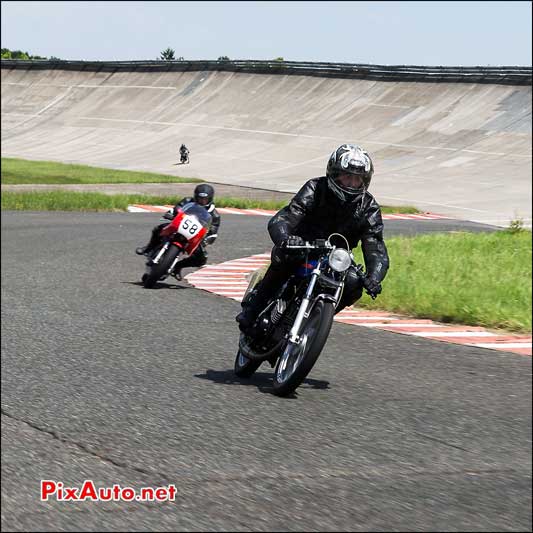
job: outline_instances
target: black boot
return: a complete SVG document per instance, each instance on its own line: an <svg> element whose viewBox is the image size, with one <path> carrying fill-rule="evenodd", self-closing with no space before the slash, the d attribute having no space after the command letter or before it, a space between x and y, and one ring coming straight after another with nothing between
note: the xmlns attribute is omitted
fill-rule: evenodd
<svg viewBox="0 0 533 533"><path fill-rule="evenodd" d="M135 253L138 255L148 255L151 251L151 247L148 245L145 246L136 248Z"/></svg>
<svg viewBox="0 0 533 533"><path fill-rule="evenodd" d="M236 317L236 321L238 322L240 331L244 333L249 332L251 327L255 321L257 317L258 313L250 306L243 306L241 311Z"/></svg>
<svg viewBox="0 0 533 533"><path fill-rule="evenodd" d="M135 253L139 255L149 255L158 245L161 242L159 234L161 228L165 226L165 224L163 224L153 229L149 243L143 247L136 248Z"/></svg>
<svg viewBox="0 0 533 533"><path fill-rule="evenodd" d="M258 316L264 306L264 299L256 287L245 297L241 303L242 310L236 317L236 321L238 322L240 331L246 334L250 332L250 330Z"/></svg>

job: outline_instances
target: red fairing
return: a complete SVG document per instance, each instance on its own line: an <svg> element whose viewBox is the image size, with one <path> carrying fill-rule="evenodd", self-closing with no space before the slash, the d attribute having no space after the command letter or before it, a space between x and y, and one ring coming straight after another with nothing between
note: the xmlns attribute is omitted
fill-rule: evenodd
<svg viewBox="0 0 533 533"><path fill-rule="evenodd" d="M184 216L184 212L179 209L178 213L170 223L161 230L160 235L163 237L169 236L174 233L178 231L181 222Z"/></svg>
<svg viewBox="0 0 533 533"><path fill-rule="evenodd" d="M160 231L161 237L167 237L177 232L184 215L183 211L179 210L178 213L171 222ZM184 244L177 240L172 243L176 245L180 248L184 248Z"/></svg>
<svg viewBox="0 0 533 533"><path fill-rule="evenodd" d="M185 246L182 240L186 238L177 232L186 213L179 209L178 213L170 223L161 230L160 235L163 237L168 237L175 233L180 236L172 243L185 250L188 255L192 255L207 233L207 228L202 227L195 236L188 240L187 244Z"/></svg>
<svg viewBox="0 0 533 533"><path fill-rule="evenodd" d="M187 252L189 256L192 255L203 239L207 232L207 230L204 226L197 234L196 236L189 240L187 246L185 247L185 251Z"/></svg>

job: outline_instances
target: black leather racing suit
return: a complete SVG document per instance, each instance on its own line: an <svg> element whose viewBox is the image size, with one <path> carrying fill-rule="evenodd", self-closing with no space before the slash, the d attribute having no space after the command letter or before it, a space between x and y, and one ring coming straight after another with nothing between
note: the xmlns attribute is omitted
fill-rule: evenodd
<svg viewBox="0 0 533 533"><path fill-rule="evenodd" d="M256 312L260 311L294 271L301 261L278 247L290 235L299 236L305 240L327 239L332 233L340 233L346 237L352 249L361 243L367 275L379 283L383 280L389 267L389 258L383 238L383 225L380 207L372 195L366 192L350 202L342 202L329 188L326 176L309 180L293 198L289 204L272 217L268 225L268 231L275 245L272 251L272 261L263 279L250 294L250 299L242 302L243 308L250 304ZM361 297L363 289L361 280L352 266L346 276L344 291L336 312L353 303Z"/></svg>
<svg viewBox="0 0 533 533"><path fill-rule="evenodd" d="M199 267L205 265L208 257L206 239L211 236L210 244L213 244L217 237L221 219L219 214L213 202L207 209L212 218L212 222L208 232L200 244L196 249L191 256L179 262L179 269L190 267ZM156 247L161 242L160 237L160 232L169 222L158 225L153 228L150 242L148 246L152 249ZM194 197L185 197L175 205L173 209L172 215L176 216L178 209L189 203L194 201Z"/></svg>

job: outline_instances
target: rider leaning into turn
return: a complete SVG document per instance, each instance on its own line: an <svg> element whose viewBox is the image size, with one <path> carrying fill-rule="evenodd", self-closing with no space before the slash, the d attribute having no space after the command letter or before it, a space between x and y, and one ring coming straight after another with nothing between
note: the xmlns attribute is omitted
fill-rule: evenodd
<svg viewBox="0 0 533 533"><path fill-rule="evenodd" d="M181 144L181 146L179 150L180 151L180 155L183 156L187 155L189 153L189 149L187 148L185 144Z"/></svg>
<svg viewBox="0 0 533 533"><path fill-rule="evenodd" d="M371 158L361 147L346 143L332 153L328 162L325 176L308 180L287 206L281 209L269 222L268 230L274 245L271 256L271 263L264 277L241 303L242 311L236 318L241 331L246 331L253 323L270 298L277 292L301 262L301 258L283 249L286 244L299 245L307 241L326 239L333 233L340 233L346 237L352 249L361 241L367 276L362 280L352 265L345 279L344 291L336 312L352 304L362 296L363 288L374 297L381 292L381 283L389 267L389 258L383 238L383 225L380 207L368 190L374 170Z"/></svg>
<svg viewBox="0 0 533 533"><path fill-rule="evenodd" d="M212 222L209 231L203 240L191 256L179 262L176 272L176 278L181 280L181 269L189 267L199 267L206 264L208 255L206 246L214 243L218 235L218 231L220 224L220 216L215 207L214 200L215 191L211 185L205 184L200 184L194 190L193 197L185 197L174 206L172 213L173 217L177 215L177 210L190 202L194 202L205 208L210 214L212 218ZM168 223L168 221L153 228L149 243L146 246L135 249L138 255L148 255L161 243L160 232Z"/></svg>

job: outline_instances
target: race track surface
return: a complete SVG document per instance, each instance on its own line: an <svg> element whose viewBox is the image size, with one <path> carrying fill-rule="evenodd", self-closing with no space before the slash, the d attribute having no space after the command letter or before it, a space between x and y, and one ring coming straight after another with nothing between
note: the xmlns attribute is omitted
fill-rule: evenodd
<svg viewBox="0 0 533 533"><path fill-rule="evenodd" d="M249 382L234 378L232 371L238 336L235 321L239 303L172 281L148 291L139 284L144 261L133 253L159 219L157 214L106 214L2 212L2 529L8 531L237 530L241 531L496 530L531 530L531 357L451 344L336 323L323 353L308 379L293 398L281 399L269 394L270 368L265 364ZM79 486L87 478L100 487L176 485L178 491L175 503L39 502L40 479L62 480L66 486ZM219 241L211 249L210 264L267 251L270 247L265 218L224 215ZM491 228L436 220L386 222L386 235L459 229L486 230Z"/></svg>

